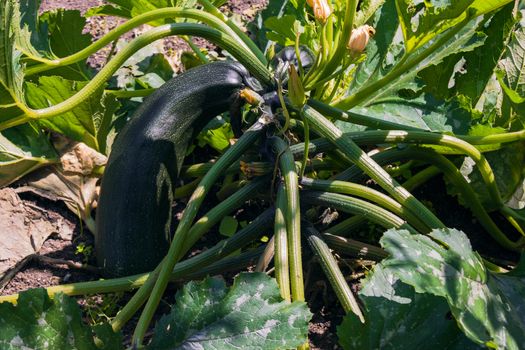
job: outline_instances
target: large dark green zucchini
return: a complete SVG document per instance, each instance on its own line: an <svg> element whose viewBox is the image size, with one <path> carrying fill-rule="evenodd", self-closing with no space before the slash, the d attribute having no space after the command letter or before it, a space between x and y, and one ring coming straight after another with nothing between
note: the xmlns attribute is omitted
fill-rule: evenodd
<svg viewBox="0 0 525 350"><path fill-rule="evenodd" d="M218 62L195 67L169 81L146 99L134 114L130 121L118 136L113 146L101 185L101 193L97 213L97 234L95 242L98 265L103 268L106 275L121 276L149 271L155 267L164 256L169 247L173 192L183 160L192 137L213 117L228 110L239 90L247 86L253 88L249 75L245 68L236 62Z"/></svg>

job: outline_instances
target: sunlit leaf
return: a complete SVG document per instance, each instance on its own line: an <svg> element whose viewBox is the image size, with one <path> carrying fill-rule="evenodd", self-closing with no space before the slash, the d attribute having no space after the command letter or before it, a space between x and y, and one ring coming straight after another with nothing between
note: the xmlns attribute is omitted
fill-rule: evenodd
<svg viewBox="0 0 525 350"><path fill-rule="evenodd" d="M69 137L74 140L86 143L87 145L96 150L101 150L98 135L99 127L106 122L104 120L111 117L118 107L118 105L111 101L111 97L103 94L103 90L100 90L83 101L80 105L67 112L57 116L38 121L43 127L53 130ZM39 85L31 83L27 83L27 99L29 104L34 108L44 108L59 103L72 96L88 83L72 81L59 77L53 77L43 76L39 78Z"/></svg>
<svg viewBox="0 0 525 350"><path fill-rule="evenodd" d="M147 349L188 349L192 348L211 349L282 349L295 348L305 342L308 329L308 324L311 314L304 302L287 302L282 299L276 282L264 273L242 273L236 278L232 287L228 289L222 279L210 278L198 283L190 282L178 293L171 313L160 320L156 326L151 344Z"/></svg>

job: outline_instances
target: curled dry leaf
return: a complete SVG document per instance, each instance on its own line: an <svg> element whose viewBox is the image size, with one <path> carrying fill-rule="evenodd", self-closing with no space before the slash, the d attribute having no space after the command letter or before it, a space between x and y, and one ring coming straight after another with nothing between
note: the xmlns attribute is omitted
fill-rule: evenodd
<svg viewBox="0 0 525 350"><path fill-rule="evenodd" d="M60 155L60 165L53 166L36 173L27 179L24 187L17 190L20 191L30 191L47 198L54 200L60 200L64 201L68 208L82 219L86 225L88 229L94 233L95 229L94 221L91 215L91 210L96 202L99 193L97 185L98 179L96 171L106 163L107 158L86 145L82 143L68 141L67 139L59 138L55 143Z"/></svg>
<svg viewBox="0 0 525 350"><path fill-rule="evenodd" d="M53 234L57 234L64 239L71 239L73 232L73 228L59 215L49 211L34 204L22 200L18 195L14 189L8 188L0 189L0 281L5 273L14 267L27 256L38 252L46 239Z"/></svg>

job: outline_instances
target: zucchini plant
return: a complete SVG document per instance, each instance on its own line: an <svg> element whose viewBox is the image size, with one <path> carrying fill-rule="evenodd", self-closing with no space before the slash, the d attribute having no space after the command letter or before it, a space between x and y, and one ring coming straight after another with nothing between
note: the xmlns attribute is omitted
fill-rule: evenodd
<svg viewBox="0 0 525 350"><path fill-rule="evenodd" d="M118 332L141 310L131 341L132 347L158 349L200 346L204 348L259 347L264 349L306 347L308 318L304 271L309 261L319 262L345 316L337 331L340 343L345 349L402 348L442 347L447 348L520 348L525 341L523 266L519 256L524 248L525 83L523 77L525 38L523 3L509 0L464 0L452 2L400 0L308 0L272 1L249 26L251 38L218 8L223 1L160 1L146 7L142 1L121 0L90 10L88 15L116 15L128 20L92 43L82 37L78 14L62 11L37 15L38 5L8 0L0 9L2 44L0 48L0 185L7 185L39 167L58 163L48 132L59 133L109 156L108 163L94 175L101 176L101 193L96 211L95 242L98 265L109 279L47 288L47 293L21 294L16 308L17 295L0 297L0 324L13 324L0 332L0 344L40 347L42 339L18 330L14 314L35 324L55 321L67 341L55 347L117 348ZM109 325L92 328L79 325L73 333L62 317L46 319L66 304L77 325L80 317L64 294L77 295L137 290ZM176 34L189 42L193 67L171 79L172 71L162 55L153 55L132 66L142 73L123 78L121 67L154 41ZM252 201L267 209L238 231L201 253L187 257L196 243L217 223ZM197 279L248 265L255 260L257 272L239 274L230 290L216 277L190 283L178 292L172 312L157 322L151 342L144 339L170 280ZM475 232L456 230L448 217L436 210L432 195L418 198L442 175L448 193L469 211L479 225ZM114 49L121 35L146 23L152 27L110 55L98 73L85 68L86 58L112 42ZM346 257L375 261L356 296L350 287ZM193 44L192 36L207 39L226 55L213 58ZM173 221L172 202L175 198L188 200L176 226ZM204 214L202 205L219 185L219 203ZM470 244L469 237L496 245L503 255ZM73 34L68 42L59 42L60 33L69 28ZM206 145L218 153L200 152L193 140ZM366 224L385 235L364 234ZM31 297L38 301L39 308L28 313ZM264 244L258 238L272 230L271 239ZM334 216L320 214L326 207L338 213ZM90 210L84 210L84 220L92 222ZM419 329L417 336L406 336L409 329ZM212 118L221 128L209 126Z"/></svg>

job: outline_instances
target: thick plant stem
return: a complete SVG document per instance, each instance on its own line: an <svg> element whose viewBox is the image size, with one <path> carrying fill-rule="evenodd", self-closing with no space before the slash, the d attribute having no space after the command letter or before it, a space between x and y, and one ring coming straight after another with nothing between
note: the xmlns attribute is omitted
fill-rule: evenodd
<svg viewBox="0 0 525 350"><path fill-rule="evenodd" d="M192 223L206 195L222 173L248 149L259 137L266 128L270 120L269 116L264 115L253 125L244 134L236 143L223 154L208 173L204 177L190 199L175 233L167 255L160 266L160 272L157 280L139 320L133 336L133 342L134 346L139 346L142 342L146 331L169 281L169 277L175 265L182 257L183 249Z"/></svg>
<svg viewBox="0 0 525 350"><path fill-rule="evenodd" d="M191 248L211 227L220 222L220 220L241 206L249 199L254 197L254 193L256 193L264 187L264 185L268 184L267 178L257 178L254 180L247 184L221 202L204 216L194 223L188 233L183 245L183 255L191 249Z"/></svg>
<svg viewBox="0 0 525 350"><path fill-rule="evenodd" d="M346 281L338 265L329 248L324 241L320 234L313 226L309 225L302 231L306 234L309 245L316 256L318 258L323 270L335 292L335 293L345 312L353 312L360 320L363 324L365 321L363 314L356 299Z"/></svg>
<svg viewBox="0 0 525 350"><path fill-rule="evenodd" d="M219 19L227 25L236 35L249 49L257 58L263 65L268 65L266 57L253 40L248 37L233 21L228 18L213 5L210 1L206 0L197 0L204 8L208 12Z"/></svg>
<svg viewBox="0 0 525 350"><path fill-rule="evenodd" d="M428 233L431 229L422 222L408 210L390 197L378 191L366 186L350 182L335 180L321 180L317 179L303 178L300 183L302 187L309 189L330 192L345 194L360 197L370 201L390 211L404 219L410 224L417 228L420 233Z"/></svg>
<svg viewBox="0 0 525 350"><path fill-rule="evenodd" d="M346 156L399 202L417 216L430 227L435 228L442 228L446 226L427 208L418 200L402 187L380 166L374 161L351 140L344 137L341 131L327 119L314 109L305 105L301 112L304 118L308 119L309 124L317 133L326 138L337 147L346 154Z"/></svg>
<svg viewBox="0 0 525 350"><path fill-rule="evenodd" d="M314 99L308 99L307 104L314 108L323 115L339 120L378 129L391 130L422 130L416 128L397 123L379 119L350 111L346 111L329 105Z"/></svg>
<svg viewBox="0 0 525 350"><path fill-rule="evenodd" d="M295 162L287 144L281 138L274 137L269 140L273 149L279 160L279 167L284 178L286 199L286 214L285 216L288 241L288 249L290 272L292 301L304 301L304 286L302 265L300 216L299 195L298 176L295 167Z"/></svg>
<svg viewBox="0 0 525 350"><path fill-rule="evenodd" d="M286 209L286 196L284 184L280 184L278 188L275 207L274 237L275 251L274 261L275 269L275 277L280 289L281 295L286 301L291 301L289 264L288 249L286 223L285 217Z"/></svg>
<svg viewBox="0 0 525 350"><path fill-rule="evenodd" d="M379 261L387 257L388 253L381 248L354 240L342 237L328 233L322 233L322 237L323 239L329 247L341 253L351 255L357 257L357 258L370 259L377 261Z"/></svg>
<svg viewBox="0 0 525 350"><path fill-rule="evenodd" d="M525 246L525 240L523 238L516 242L510 241L494 222L480 202L478 197L470 185L465 179L457 167L449 160L445 157L430 149L423 149L411 147L403 150L395 149L384 151L373 156L375 160L382 165L397 161L413 159L431 163L440 170L461 194L468 206L484 228L500 245L510 250L517 251L522 251ZM346 170L338 175L336 179L343 180L355 180L359 174L359 170L355 166Z"/></svg>
<svg viewBox="0 0 525 350"><path fill-rule="evenodd" d="M138 50L156 40L171 35L189 35L202 37L207 39L221 47L227 50L243 64L253 74L265 84L271 84L271 78L267 69L257 61L253 59L252 55L240 46L235 40L219 31L200 24L184 23L176 23L174 24L157 27L148 31L132 41L110 61L107 65L103 67L93 79L74 95L66 100L55 105L45 108L36 110L24 107L25 116L19 117L0 123L0 131L13 126L19 125L34 119L46 118L58 115L68 111L76 107L104 85L105 83L122 64Z"/></svg>
<svg viewBox="0 0 525 350"><path fill-rule="evenodd" d="M193 19L203 23L228 35L235 39L237 35L232 29L215 16L204 11L195 9L169 8L170 7L149 11L132 18L113 29L92 44L72 55L52 60L38 57L31 57L31 59L42 62L42 64L29 67L26 71L26 75L36 74L46 70L61 66L66 66L87 58L107 45L119 39L122 35L135 28L141 25L158 20L168 18L180 18ZM247 46L244 47L249 50Z"/></svg>
<svg viewBox="0 0 525 350"><path fill-rule="evenodd" d="M368 219L373 222L380 225L385 228L399 228L406 229L412 233L417 234L417 230L410 225L404 220L396 215L374 204L355 198L335 193L316 191L311 191L302 191L301 197L302 203L309 204L333 207L342 211L357 215L363 215Z"/></svg>

